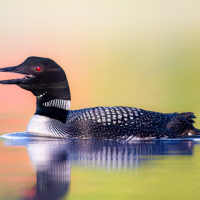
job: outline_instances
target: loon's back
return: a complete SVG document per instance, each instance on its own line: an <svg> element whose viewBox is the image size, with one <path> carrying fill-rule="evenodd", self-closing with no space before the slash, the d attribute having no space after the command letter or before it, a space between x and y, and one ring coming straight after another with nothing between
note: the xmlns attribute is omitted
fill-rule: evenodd
<svg viewBox="0 0 200 200"><path fill-rule="evenodd" d="M196 117L192 113L188 113L176 114L178 113L165 114L157 112L148 111L136 108L130 107L125 107L119 106L115 107L99 107L89 108L78 110L70 111L65 125L69 126L69 131L72 132L75 130L75 134L79 133L81 134L74 137L86 138L105 139L125 140L129 140L139 138L170 138L182 135L187 130L191 132L194 128L192 124L194 121L191 119Z"/></svg>

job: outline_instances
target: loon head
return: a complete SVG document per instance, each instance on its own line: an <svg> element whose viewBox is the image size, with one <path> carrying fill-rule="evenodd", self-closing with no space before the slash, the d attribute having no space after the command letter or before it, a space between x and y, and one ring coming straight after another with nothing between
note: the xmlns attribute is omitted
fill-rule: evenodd
<svg viewBox="0 0 200 200"><path fill-rule="evenodd" d="M45 93L51 94L52 99L53 98L59 98L59 97L63 99L70 100L70 92L66 76L64 71L57 63L52 60L48 58L34 57L29 57L21 64L17 66L12 67L2 68L1 67L0 72L11 72L16 73L23 74L26 76L25 77L21 79L17 79L7 80L0 81L0 84L16 84L22 88L30 91L37 97L41 97Z"/></svg>
<svg viewBox="0 0 200 200"><path fill-rule="evenodd" d="M63 122L66 120L66 116L67 112L70 108L70 99L71 101L70 91L67 79L64 70L54 61L48 58L45 58L32 56L27 58L24 62L17 66L12 67L0 68L0 72L8 72L17 73L25 75L25 77L21 79L17 79L5 80L0 81L0 84L15 84L24 89L32 92L37 99L37 107L36 114L43 115L53 118L57 119Z"/></svg>

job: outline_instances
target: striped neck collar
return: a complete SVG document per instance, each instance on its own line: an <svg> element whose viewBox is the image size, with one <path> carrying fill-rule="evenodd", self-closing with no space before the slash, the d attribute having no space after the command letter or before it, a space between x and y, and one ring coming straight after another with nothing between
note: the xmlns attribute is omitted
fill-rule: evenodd
<svg viewBox="0 0 200 200"><path fill-rule="evenodd" d="M55 99L48 101L41 104L45 107L53 107L65 110L70 110L71 101L69 100Z"/></svg>

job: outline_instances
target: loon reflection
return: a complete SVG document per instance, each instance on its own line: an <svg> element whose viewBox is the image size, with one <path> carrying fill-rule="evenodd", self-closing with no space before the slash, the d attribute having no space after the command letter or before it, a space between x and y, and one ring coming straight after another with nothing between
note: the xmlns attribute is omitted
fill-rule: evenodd
<svg viewBox="0 0 200 200"><path fill-rule="evenodd" d="M37 179L35 190L36 189L32 196L21 198L24 200L55 200L59 199L67 193L69 189L70 181L70 174L71 174L69 161L68 154L66 150L66 144L54 141L45 141L47 142L28 143L27 146L28 154L30 158L32 163L35 166Z"/></svg>
<svg viewBox="0 0 200 200"><path fill-rule="evenodd" d="M22 199L31 200L39 199L44 200L56 200L67 194L69 190L70 180L70 166L74 166L94 168L100 168L108 170L137 170L140 166L148 164L151 161L156 162L156 160L166 158L165 155L185 155L189 156L193 155L193 151L194 141L183 140L171 141L164 141L160 140L154 141L136 141L131 143L126 141L111 141L89 140L81 140L73 139L69 140L61 139L47 139L34 137L28 139L6 140L4 141L6 145L19 146L26 146L31 161L37 172L37 177L36 190L33 197L25 197Z"/></svg>

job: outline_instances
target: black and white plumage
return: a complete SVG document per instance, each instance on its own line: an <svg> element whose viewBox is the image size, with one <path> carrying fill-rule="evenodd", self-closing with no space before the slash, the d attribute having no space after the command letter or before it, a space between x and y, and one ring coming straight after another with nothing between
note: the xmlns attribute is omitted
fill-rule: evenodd
<svg viewBox="0 0 200 200"><path fill-rule="evenodd" d="M132 140L139 139L166 138L171 138L188 134L200 134L199 130L194 128L193 124L195 116L191 112L185 113L172 113L166 114L139 109L131 107L125 107L121 106L113 107L97 107L78 110L70 110L70 101L71 99L69 85L65 73L61 67L51 59L36 57L29 57L21 64L15 67L1 68L0 72L14 72L26 75L24 79L17 79L0 81L1 84L16 84L22 88L31 91L36 96L37 102L37 109L35 114L30 121L27 127L27 132L44 136L56 137L73 138L112 140Z"/></svg>

